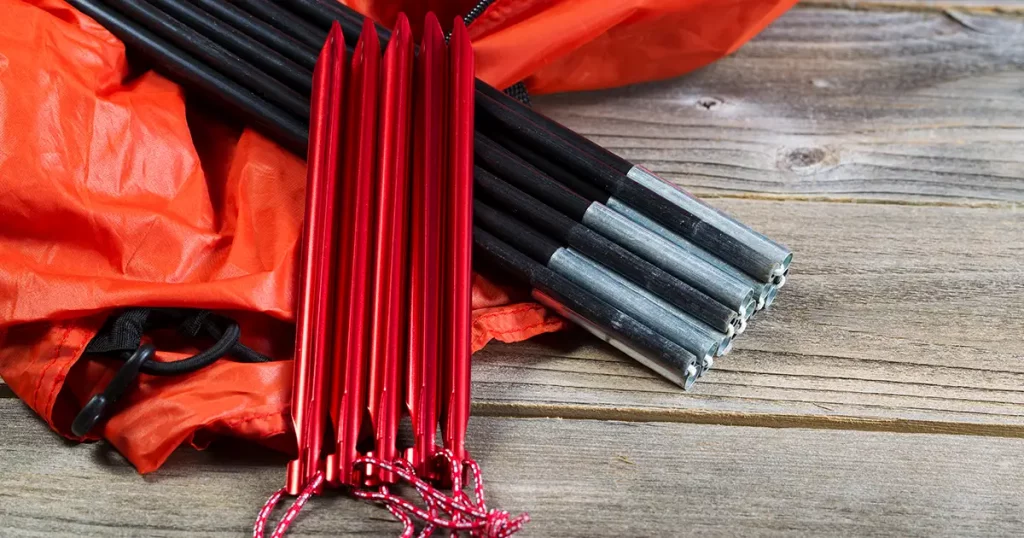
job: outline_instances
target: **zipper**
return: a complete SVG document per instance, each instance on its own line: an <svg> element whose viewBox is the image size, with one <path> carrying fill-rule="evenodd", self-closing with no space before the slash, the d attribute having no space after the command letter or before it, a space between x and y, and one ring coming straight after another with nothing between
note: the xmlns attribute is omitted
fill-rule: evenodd
<svg viewBox="0 0 1024 538"><path fill-rule="evenodd" d="M496 0L481 0L469 10L463 18L465 25L468 27L488 9ZM529 106L531 102L529 94L524 83L521 80L503 91L513 98Z"/></svg>
<svg viewBox="0 0 1024 538"><path fill-rule="evenodd" d="M485 12L488 7L496 1L494 0L480 0L463 18L464 22L467 27L470 25Z"/></svg>

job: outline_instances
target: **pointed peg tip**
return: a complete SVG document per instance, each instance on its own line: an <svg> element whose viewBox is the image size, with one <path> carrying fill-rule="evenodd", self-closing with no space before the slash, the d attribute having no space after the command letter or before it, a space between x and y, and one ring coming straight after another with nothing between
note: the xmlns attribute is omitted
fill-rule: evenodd
<svg viewBox="0 0 1024 538"><path fill-rule="evenodd" d="M388 51L398 47L411 49L413 47L412 30L407 16L403 13L399 13L395 23L390 41L387 47Z"/></svg>
<svg viewBox="0 0 1024 538"><path fill-rule="evenodd" d="M357 50L362 50L368 46L371 50L380 51L380 42L376 26L373 20L368 17L364 17L363 22L362 29L356 46Z"/></svg>
<svg viewBox="0 0 1024 538"><path fill-rule="evenodd" d="M364 17L362 27L362 33L365 34L374 33L372 34L376 35L376 26L373 20L368 17Z"/></svg>
<svg viewBox="0 0 1024 538"><path fill-rule="evenodd" d="M454 20L451 35L451 40L453 43L464 42L469 42L468 34L468 30L464 23L462 17L458 16Z"/></svg>
<svg viewBox="0 0 1024 538"><path fill-rule="evenodd" d="M344 62L346 54L346 43L342 28L338 22L334 21L328 34L327 41L333 49L332 53L333 61L336 63Z"/></svg>
<svg viewBox="0 0 1024 538"><path fill-rule="evenodd" d="M422 39L424 46L435 43L444 44L444 33L438 18L433 12L428 12L424 20L424 26Z"/></svg>
<svg viewBox="0 0 1024 538"><path fill-rule="evenodd" d="M400 32L407 34L411 31L410 24L408 18L404 12L400 12L397 17L394 29L395 34Z"/></svg>
<svg viewBox="0 0 1024 538"><path fill-rule="evenodd" d="M328 36L334 39L339 38L339 37L343 39L343 33L342 28L339 22L336 20L332 22L330 30Z"/></svg>
<svg viewBox="0 0 1024 538"><path fill-rule="evenodd" d="M435 25L441 26L440 25L438 18L433 11L428 11L424 18L424 22L426 26Z"/></svg>

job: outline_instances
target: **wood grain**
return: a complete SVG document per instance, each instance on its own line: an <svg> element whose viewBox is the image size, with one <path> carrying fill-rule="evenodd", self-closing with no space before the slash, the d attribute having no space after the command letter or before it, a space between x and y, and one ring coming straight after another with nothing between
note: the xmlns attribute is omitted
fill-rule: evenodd
<svg viewBox="0 0 1024 538"><path fill-rule="evenodd" d="M939 12L879 12L804 8L790 11L732 56L683 78L608 91L539 97L534 101L539 109L624 156L704 195L768 194L799 199L808 195L865 200L1020 203L1024 198L1024 40L1024 18L962 15L959 22Z"/></svg>
<svg viewBox="0 0 1024 538"><path fill-rule="evenodd" d="M491 506L530 513L533 520L521 536L667 536L693 532L711 536L764 535L837 536L846 535L955 536L993 536L1017 534L1024 526L1024 493L1019 486L1024 476L1024 440L950 436L666 424L485 418L471 420L469 443L484 469ZM178 451L162 470L143 478L104 445L74 445L62 442L15 400L0 400L0 436L4 441L0 458L0 527L7 536L244 536L266 497L281 485L285 458L246 447L221 446L209 452ZM383 509L342 497L315 498L296 522L289 536L398 535L399 527Z"/></svg>
<svg viewBox="0 0 1024 538"><path fill-rule="evenodd" d="M730 354L689 393L682 392L630 360L578 332L512 345L492 344L475 356L474 372L476 412L491 415L576 417L909 431L937 431L1024 436L1024 309L1024 212L1005 209L719 199L715 204L796 251L792 280L771 310L758 317Z"/></svg>
<svg viewBox="0 0 1024 538"><path fill-rule="evenodd" d="M484 466L493 505L535 517L524 536L803 535L1018 536L1024 528L1024 438L1024 329L1024 216L1018 207L1024 195L1024 18L978 16L979 12L1024 13L1014 0L871 0L846 3L842 0L810 0L823 6L795 9L732 57L682 79L602 92L537 98L538 108L627 156L709 197L742 220L793 248L797 255L793 277L773 309L762 316L691 394L681 391L585 335L573 331L514 345L492 344L474 357L474 408L469 445ZM209 452L179 451L160 472L142 478L106 445L68 445L51 432L0 382L0 535L25 536L246 536L257 509L282 480L285 457L225 442ZM383 509L335 496L314 500L294 528L293 536L396 535L399 527Z"/></svg>
<svg viewBox="0 0 1024 538"><path fill-rule="evenodd" d="M832 7L844 9L865 10L920 10L939 11L954 10L975 11L984 13L1007 14L1017 14L1024 13L1024 4L1018 0L802 0L798 6Z"/></svg>
<svg viewBox="0 0 1024 538"><path fill-rule="evenodd" d="M1009 210L872 204L774 202L721 199L716 204L791 247L796 254L791 281L771 310L755 318L751 328L736 341L736 351L720 360L691 393L685 393L586 336L564 334L513 345L492 344L475 356L474 375L478 412L503 415L593 417L633 420L671 420L789 426L846 427L916 431L952 431L993 435L1024 436L1024 315L1019 307L1024 300L1024 213Z"/></svg>

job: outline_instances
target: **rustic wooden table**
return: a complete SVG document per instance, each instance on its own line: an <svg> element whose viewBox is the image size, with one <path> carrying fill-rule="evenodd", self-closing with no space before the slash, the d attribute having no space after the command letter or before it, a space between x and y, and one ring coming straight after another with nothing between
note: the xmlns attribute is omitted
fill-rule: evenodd
<svg viewBox="0 0 1024 538"><path fill-rule="evenodd" d="M831 0L807 0L730 58L677 80L607 91L536 99L536 107L614 150L680 183L792 248L796 255L792 279L776 304L694 390L686 394L581 332L563 333L516 345L491 345L474 357L474 409L469 445L484 467L493 504L534 516L524 536L805 535L1020 535L1024 528L1024 212L1024 5L1020 0L884 0L842 3ZM180 452L160 471L143 478L103 444L77 446L62 442L0 384L0 536L244 536L264 498L282 483L284 458L242 447ZM396 534L401 528L380 508L338 497L313 500L291 535Z"/></svg>

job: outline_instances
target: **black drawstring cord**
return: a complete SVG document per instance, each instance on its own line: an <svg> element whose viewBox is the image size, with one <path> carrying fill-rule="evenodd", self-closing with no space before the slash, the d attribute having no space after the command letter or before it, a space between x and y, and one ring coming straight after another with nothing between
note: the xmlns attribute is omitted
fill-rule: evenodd
<svg viewBox="0 0 1024 538"><path fill-rule="evenodd" d="M86 404L73 421L71 430L74 435L83 437L105 418L109 409L134 383L140 373L158 376L172 376L192 373L208 366L225 356L231 356L242 362L267 362L273 359L239 343L240 328L234 321L205 310L132 308L109 320L86 347L85 353L113 356L125 362L108 386ZM142 335L149 329L176 325L179 333L192 339L204 335L217 341L212 346L197 354L181 360L165 362L154 360L155 348L149 344L141 344Z"/></svg>
<svg viewBox="0 0 1024 538"><path fill-rule="evenodd" d="M225 356L231 356L240 361L250 363L267 362L273 360L240 343L240 329L234 321L206 310L176 309L131 308L112 318L87 346L85 353L115 357L126 362L103 392L93 397L74 419L71 430L74 435L83 437L105 418L108 410L134 383L140 373L157 376L172 376L192 373L208 366ZM147 329L170 326L176 322L178 331L188 337L199 337L201 332L216 341L210 348L185 359L168 362L154 361L155 349L151 344L141 344L142 336ZM467 27L480 17L495 0L481 0L462 18ZM505 90L507 94L529 106L530 98L524 83L519 82Z"/></svg>

